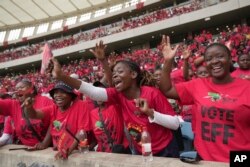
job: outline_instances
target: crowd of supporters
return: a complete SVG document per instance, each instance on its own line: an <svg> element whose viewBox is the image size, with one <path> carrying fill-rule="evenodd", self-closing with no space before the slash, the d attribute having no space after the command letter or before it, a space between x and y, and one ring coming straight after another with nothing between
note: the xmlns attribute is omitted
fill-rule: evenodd
<svg viewBox="0 0 250 167"><path fill-rule="evenodd" d="M206 30L201 31L199 35L188 34L184 41L172 45L169 36L163 35L161 43L154 49L148 48L119 53L112 52L107 58L105 54L105 43L101 41L97 43L95 48L90 50L96 59L77 60L61 65L55 58L51 59L50 65L45 74L41 73L32 69L25 74L9 74L1 78L0 99L1 113L9 119L9 130L16 134L11 134L21 140L19 144L29 145L33 149L41 150L51 146L58 151L55 155L55 159L66 159L78 147L82 146L80 142L71 137L67 142L69 145L66 150L62 150L62 137L69 130L78 139L82 129L88 134L89 148L93 149L98 142L97 151L118 153L137 154L143 154L143 147L140 137L143 129L147 129L152 137L152 152L154 156L165 157L178 157L180 149L172 132L180 128L180 122L189 122L192 126L192 130L195 135L194 143L191 147L196 149L203 160L229 162L229 152L234 149L249 150L249 118L250 66L250 27L246 24L234 26L230 31L222 31L215 35ZM130 20L125 27L141 26L147 19L141 22L139 17L135 20ZM24 119L32 118L32 123L39 134L32 133ZM65 45L55 42L50 44L54 49ZM174 104L178 104L176 108L169 103L170 98L176 100ZM66 46L70 45L74 42L73 37L68 39ZM4 132L4 141L11 137ZM182 9L176 13L188 12L188 9ZM167 16L161 10L157 16ZM106 30L98 29L96 33L101 34ZM0 144L5 145L1 136ZM46 94L50 99L44 98ZM179 116L179 111L183 111Z"/></svg>
<svg viewBox="0 0 250 167"><path fill-rule="evenodd" d="M239 25L233 28L235 29L232 32L226 31L219 32L221 33L214 37L210 32L203 30L199 35L193 36L188 36L186 42L193 54L189 61L193 65L193 69L195 68L193 64L194 60L202 56L207 45L213 42L217 42L224 43L227 41L231 41L231 51L234 62L236 62L238 55L249 53L250 49L250 27L246 25ZM133 60L139 64L141 68L153 72L156 66L161 64L163 60L160 54L159 48L154 48L152 49L146 48L144 49L136 50L132 52L123 52L119 54L114 53L110 55L109 61L114 63L114 59L118 60L124 58ZM45 76L41 75L38 71L34 71L30 70L27 74L20 74L22 75L12 74L7 75L1 78L1 88L3 91L12 92L13 87L20 78L29 78L38 88L39 92L47 92L53 85L53 81L49 76ZM67 65L63 65L63 69L66 74L71 74L75 73L81 78L84 76L88 76L91 81L99 80L102 76L102 69L99 63L91 58L86 60L78 60L72 61ZM183 65L183 61L181 58L182 53L180 49L177 53L178 68L181 68ZM159 64L155 64L156 61Z"/></svg>

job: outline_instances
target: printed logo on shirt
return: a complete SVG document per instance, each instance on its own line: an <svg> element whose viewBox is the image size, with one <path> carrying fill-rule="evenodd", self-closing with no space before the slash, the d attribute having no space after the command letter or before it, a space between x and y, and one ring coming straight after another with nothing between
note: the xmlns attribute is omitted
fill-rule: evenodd
<svg viewBox="0 0 250 167"><path fill-rule="evenodd" d="M106 128L107 128L107 132L105 132L104 126L102 122L100 121L96 121L95 126L95 131L99 131L103 132L95 137L100 141L102 141L98 143L98 148L103 152L110 152L111 147L110 149L109 139L106 133L109 133L110 137L111 135L112 140L114 140L113 142L115 142L115 133L116 135L115 127L110 125L110 120L107 119L105 122Z"/></svg>
<svg viewBox="0 0 250 167"><path fill-rule="evenodd" d="M141 139L142 126L140 125L129 123L127 129L128 127L128 131L131 137L138 143L140 143Z"/></svg>
<svg viewBox="0 0 250 167"><path fill-rule="evenodd" d="M208 92L208 96L203 97L206 98L210 99L212 102L218 102L220 101L224 103L231 103L236 101L236 99L232 97L228 96L230 95L225 95L213 92Z"/></svg>
<svg viewBox="0 0 250 167"><path fill-rule="evenodd" d="M53 120L53 124L54 128L58 131L61 129L62 125L63 124L59 121L55 120L54 122Z"/></svg>
<svg viewBox="0 0 250 167"><path fill-rule="evenodd" d="M96 127L99 129L102 129L103 127L103 125L101 121L96 121L95 126Z"/></svg>

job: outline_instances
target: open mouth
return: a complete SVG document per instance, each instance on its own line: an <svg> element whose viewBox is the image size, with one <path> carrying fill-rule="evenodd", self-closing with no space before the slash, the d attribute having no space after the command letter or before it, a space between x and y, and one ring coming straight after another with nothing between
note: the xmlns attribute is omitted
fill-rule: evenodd
<svg viewBox="0 0 250 167"><path fill-rule="evenodd" d="M64 99L60 98L56 98L55 101L55 103L59 105L64 103Z"/></svg>
<svg viewBox="0 0 250 167"><path fill-rule="evenodd" d="M216 66L212 68L213 73L217 73L221 72L223 68L220 66Z"/></svg>
<svg viewBox="0 0 250 167"><path fill-rule="evenodd" d="M118 81L114 81L114 84L116 88L121 86L122 83L119 79Z"/></svg>

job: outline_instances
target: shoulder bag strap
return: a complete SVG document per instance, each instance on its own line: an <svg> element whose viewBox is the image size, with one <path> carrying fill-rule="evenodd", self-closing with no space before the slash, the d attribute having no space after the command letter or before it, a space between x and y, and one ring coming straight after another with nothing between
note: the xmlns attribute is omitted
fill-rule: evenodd
<svg viewBox="0 0 250 167"><path fill-rule="evenodd" d="M137 155L137 152L132 141L131 137L125 124L125 121L124 124L124 132L126 137L129 142L129 147L131 151L132 155Z"/></svg>
<svg viewBox="0 0 250 167"><path fill-rule="evenodd" d="M39 142L42 142L43 141L37 132L32 125L29 119L26 114L26 113L22 108L23 115L27 124L35 137L37 138Z"/></svg>
<svg viewBox="0 0 250 167"><path fill-rule="evenodd" d="M110 145L110 148L114 147L113 146L113 139L111 137L109 130L107 128L105 122L104 124L104 120L101 112L100 106L98 109L98 112L100 119L101 122L104 130L104 132L107 136L109 145Z"/></svg>

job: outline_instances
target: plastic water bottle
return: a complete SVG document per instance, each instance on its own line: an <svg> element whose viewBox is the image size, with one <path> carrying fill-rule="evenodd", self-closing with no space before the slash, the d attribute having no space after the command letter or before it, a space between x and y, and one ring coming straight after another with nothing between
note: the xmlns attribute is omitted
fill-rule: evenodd
<svg viewBox="0 0 250 167"><path fill-rule="evenodd" d="M78 148L80 153L88 153L89 151L89 147L88 143L87 134L84 130L80 130L79 135L79 140L80 142L78 144Z"/></svg>
<svg viewBox="0 0 250 167"><path fill-rule="evenodd" d="M146 163L152 161L153 159L152 149L151 144L151 138L149 132L148 132L146 127L143 127L143 130L141 134L141 139L142 149L142 153L143 161Z"/></svg>

